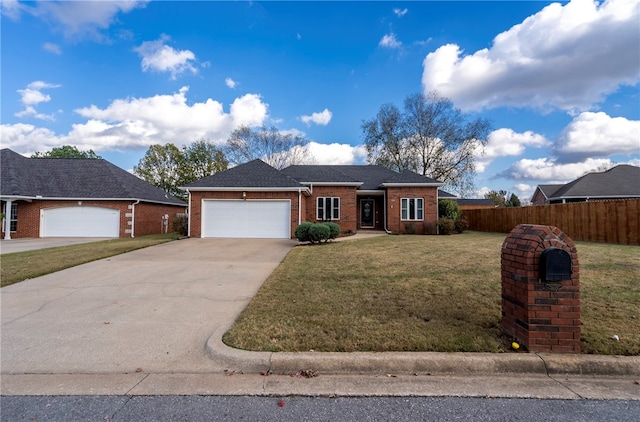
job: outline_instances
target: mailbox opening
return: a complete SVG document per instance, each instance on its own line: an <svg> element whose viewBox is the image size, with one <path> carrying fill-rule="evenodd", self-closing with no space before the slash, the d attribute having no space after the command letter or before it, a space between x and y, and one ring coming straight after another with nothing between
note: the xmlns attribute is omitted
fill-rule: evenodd
<svg viewBox="0 0 640 422"><path fill-rule="evenodd" d="M569 253L562 249L556 248L548 248L542 251L540 259L540 277L541 281L555 281L570 280L572 272L571 257Z"/></svg>

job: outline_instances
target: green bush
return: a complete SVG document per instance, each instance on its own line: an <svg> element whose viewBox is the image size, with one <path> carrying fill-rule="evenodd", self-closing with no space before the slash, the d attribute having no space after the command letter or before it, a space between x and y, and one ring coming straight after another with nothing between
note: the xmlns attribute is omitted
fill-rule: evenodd
<svg viewBox="0 0 640 422"><path fill-rule="evenodd" d="M184 214L177 214L174 218L172 222L172 228L173 232L182 236L188 236L188 217Z"/></svg>
<svg viewBox="0 0 640 422"><path fill-rule="evenodd" d="M455 200L449 199L439 199L438 202L439 218L446 218L450 219L454 221L458 219L462 214L458 204Z"/></svg>
<svg viewBox="0 0 640 422"><path fill-rule="evenodd" d="M455 229L455 223L453 219L447 218L439 218L438 221L439 234L444 235L449 235L453 233Z"/></svg>
<svg viewBox="0 0 640 422"><path fill-rule="evenodd" d="M311 240L309 234L309 230L312 225L313 227L313 223L309 222L304 222L302 223L296 227L295 231L295 235L297 239L301 242L310 242Z"/></svg>
<svg viewBox="0 0 640 422"><path fill-rule="evenodd" d="M330 232L329 239L333 239L337 238L340 234L340 228L338 224L331 222L327 222L323 223L325 225L329 228Z"/></svg>
<svg viewBox="0 0 640 422"><path fill-rule="evenodd" d="M455 220L454 227L456 233L462 233L466 230L468 229L469 225L468 220L467 220L464 216L464 215L459 217L459 218Z"/></svg>
<svg viewBox="0 0 640 422"><path fill-rule="evenodd" d="M309 236L310 242L314 243L318 242L325 242L329 239L331 232L330 228L324 224L312 224L309 228L308 232Z"/></svg>

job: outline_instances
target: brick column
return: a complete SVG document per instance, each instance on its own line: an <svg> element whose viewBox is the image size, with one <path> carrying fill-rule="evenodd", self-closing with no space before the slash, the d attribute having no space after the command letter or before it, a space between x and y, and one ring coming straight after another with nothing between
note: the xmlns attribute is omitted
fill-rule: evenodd
<svg viewBox="0 0 640 422"><path fill-rule="evenodd" d="M543 352L580 353L580 312L579 289L579 266L576 248L572 240L557 227L540 225L522 224L513 229L503 244L501 257L502 277L502 330L532 352ZM571 274L569 280L554 281L542 280L540 268L542 251L549 248L557 248L568 253L571 260Z"/></svg>

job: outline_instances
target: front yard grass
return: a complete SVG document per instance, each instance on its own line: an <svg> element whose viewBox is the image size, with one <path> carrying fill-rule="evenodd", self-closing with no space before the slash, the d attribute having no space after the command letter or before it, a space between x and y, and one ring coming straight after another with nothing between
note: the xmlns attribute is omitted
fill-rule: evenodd
<svg viewBox="0 0 640 422"><path fill-rule="evenodd" d="M177 239L177 234L164 234L129 238L124 238L81 244L5 254L0 255L0 287L2 287L28 279L44 275L82 264L166 242Z"/></svg>
<svg viewBox="0 0 640 422"><path fill-rule="evenodd" d="M501 304L500 255L504 234L469 232L451 236L389 236L294 248L266 282L223 339L226 344L236 348L260 351L310 351L327 352L378 351L497 352L509 351L510 340L501 334ZM640 248L630 246L577 242L581 287L582 353L640 355ZM615 334L619 336L619 342L610 338Z"/></svg>

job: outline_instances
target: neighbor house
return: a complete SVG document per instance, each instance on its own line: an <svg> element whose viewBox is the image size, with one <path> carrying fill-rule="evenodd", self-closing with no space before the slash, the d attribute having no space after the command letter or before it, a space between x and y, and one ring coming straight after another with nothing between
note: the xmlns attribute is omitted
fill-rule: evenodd
<svg viewBox="0 0 640 422"><path fill-rule="evenodd" d="M183 187L189 193L189 232L191 237L286 238L294 238L296 226L305 221L317 222L330 221L337 223L342 233L354 233L359 230L384 230L388 232L425 234L435 233L438 215L438 188L444 184L409 171L396 172L380 166L370 165L294 165L279 171L258 159L202 179Z"/></svg>
<svg viewBox="0 0 640 422"><path fill-rule="evenodd" d="M619 165L603 172L589 173L567 184L556 184L538 185L532 197L532 205L539 205L574 202L583 202L597 200L640 198L640 167L628 165Z"/></svg>
<svg viewBox="0 0 640 422"><path fill-rule="evenodd" d="M186 214L186 203L166 194L161 190L103 159L27 158L9 149L1 149L0 154L1 169L0 188L1 209L5 216L2 226L3 239L38 237L130 237L170 232L176 214Z"/></svg>

